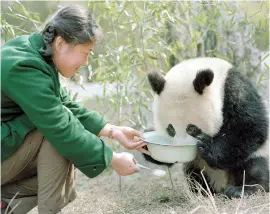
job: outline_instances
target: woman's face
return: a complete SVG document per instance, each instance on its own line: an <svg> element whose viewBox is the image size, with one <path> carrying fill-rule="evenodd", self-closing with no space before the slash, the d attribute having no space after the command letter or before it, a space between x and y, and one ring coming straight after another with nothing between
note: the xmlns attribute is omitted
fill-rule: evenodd
<svg viewBox="0 0 270 214"><path fill-rule="evenodd" d="M89 53L93 50L94 46L94 42L93 41L89 41L89 43L83 44L76 44L78 45L69 44L62 39L61 37L57 37L54 42L53 45L53 60L56 67L60 74L65 77L68 78L72 77L78 70L81 66L87 66L88 64L88 59Z"/></svg>

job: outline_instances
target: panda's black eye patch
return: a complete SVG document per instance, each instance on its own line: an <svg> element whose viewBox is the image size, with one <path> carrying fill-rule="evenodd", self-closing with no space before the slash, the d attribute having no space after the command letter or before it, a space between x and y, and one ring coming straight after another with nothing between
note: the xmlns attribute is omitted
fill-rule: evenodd
<svg viewBox="0 0 270 214"><path fill-rule="evenodd" d="M167 133L170 135L168 136L174 137L176 134L176 132L172 124L169 124L167 128L166 127Z"/></svg>

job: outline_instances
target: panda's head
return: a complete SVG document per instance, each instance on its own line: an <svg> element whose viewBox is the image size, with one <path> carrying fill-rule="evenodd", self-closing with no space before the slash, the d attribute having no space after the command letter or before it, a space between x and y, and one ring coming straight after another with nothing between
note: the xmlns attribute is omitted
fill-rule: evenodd
<svg viewBox="0 0 270 214"><path fill-rule="evenodd" d="M193 124L198 126L206 133L212 135L217 133L222 124L223 118L222 112L224 91L224 83L226 79L228 71L232 66L231 64L221 59L213 58L196 58L183 61L175 66L167 73L165 77L156 72L150 73L148 77L152 89L155 93L153 105L154 124L157 131L181 139L188 137L186 131L187 124Z"/></svg>

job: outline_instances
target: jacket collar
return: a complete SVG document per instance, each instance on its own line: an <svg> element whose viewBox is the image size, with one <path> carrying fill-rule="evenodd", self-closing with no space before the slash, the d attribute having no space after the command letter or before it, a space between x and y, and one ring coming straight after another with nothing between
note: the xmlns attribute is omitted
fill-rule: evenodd
<svg viewBox="0 0 270 214"><path fill-rule="evenodd" d="M29 37L29 40L32 46L35 50L39 52L40 49L45 46L45 43L41 34L42 33L36 32L32 33Z"/></svg>
<svg viewBox="0 0 270 214"><path fill-rule="evenodd" d="M36 32L32 33L29 37L29 40L31 44L31 45L40 55L43 59L45 61L56 71L56 68L53 62L53 60L45 58L41 55L40 50L42 48L45 46L45 43L43 38L40 32Z"/></svg>

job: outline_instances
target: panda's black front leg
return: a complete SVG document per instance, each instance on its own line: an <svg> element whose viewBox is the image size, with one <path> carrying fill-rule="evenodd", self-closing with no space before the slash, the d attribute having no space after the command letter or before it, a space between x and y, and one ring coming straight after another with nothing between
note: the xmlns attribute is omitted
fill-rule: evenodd
<svg viewBox="0 0 270 214"><path fill-rule="evenodd" d="M213 138L210 136L202 132L202 130L195 125L191 124L189 124L186 129L187 133L198 140L197 144L199 153L201 158L205 160L208 164L210 166L215 168L217 167L216 165L217 163L215 159L215 155L214 155L212 150Z"/></svg>

